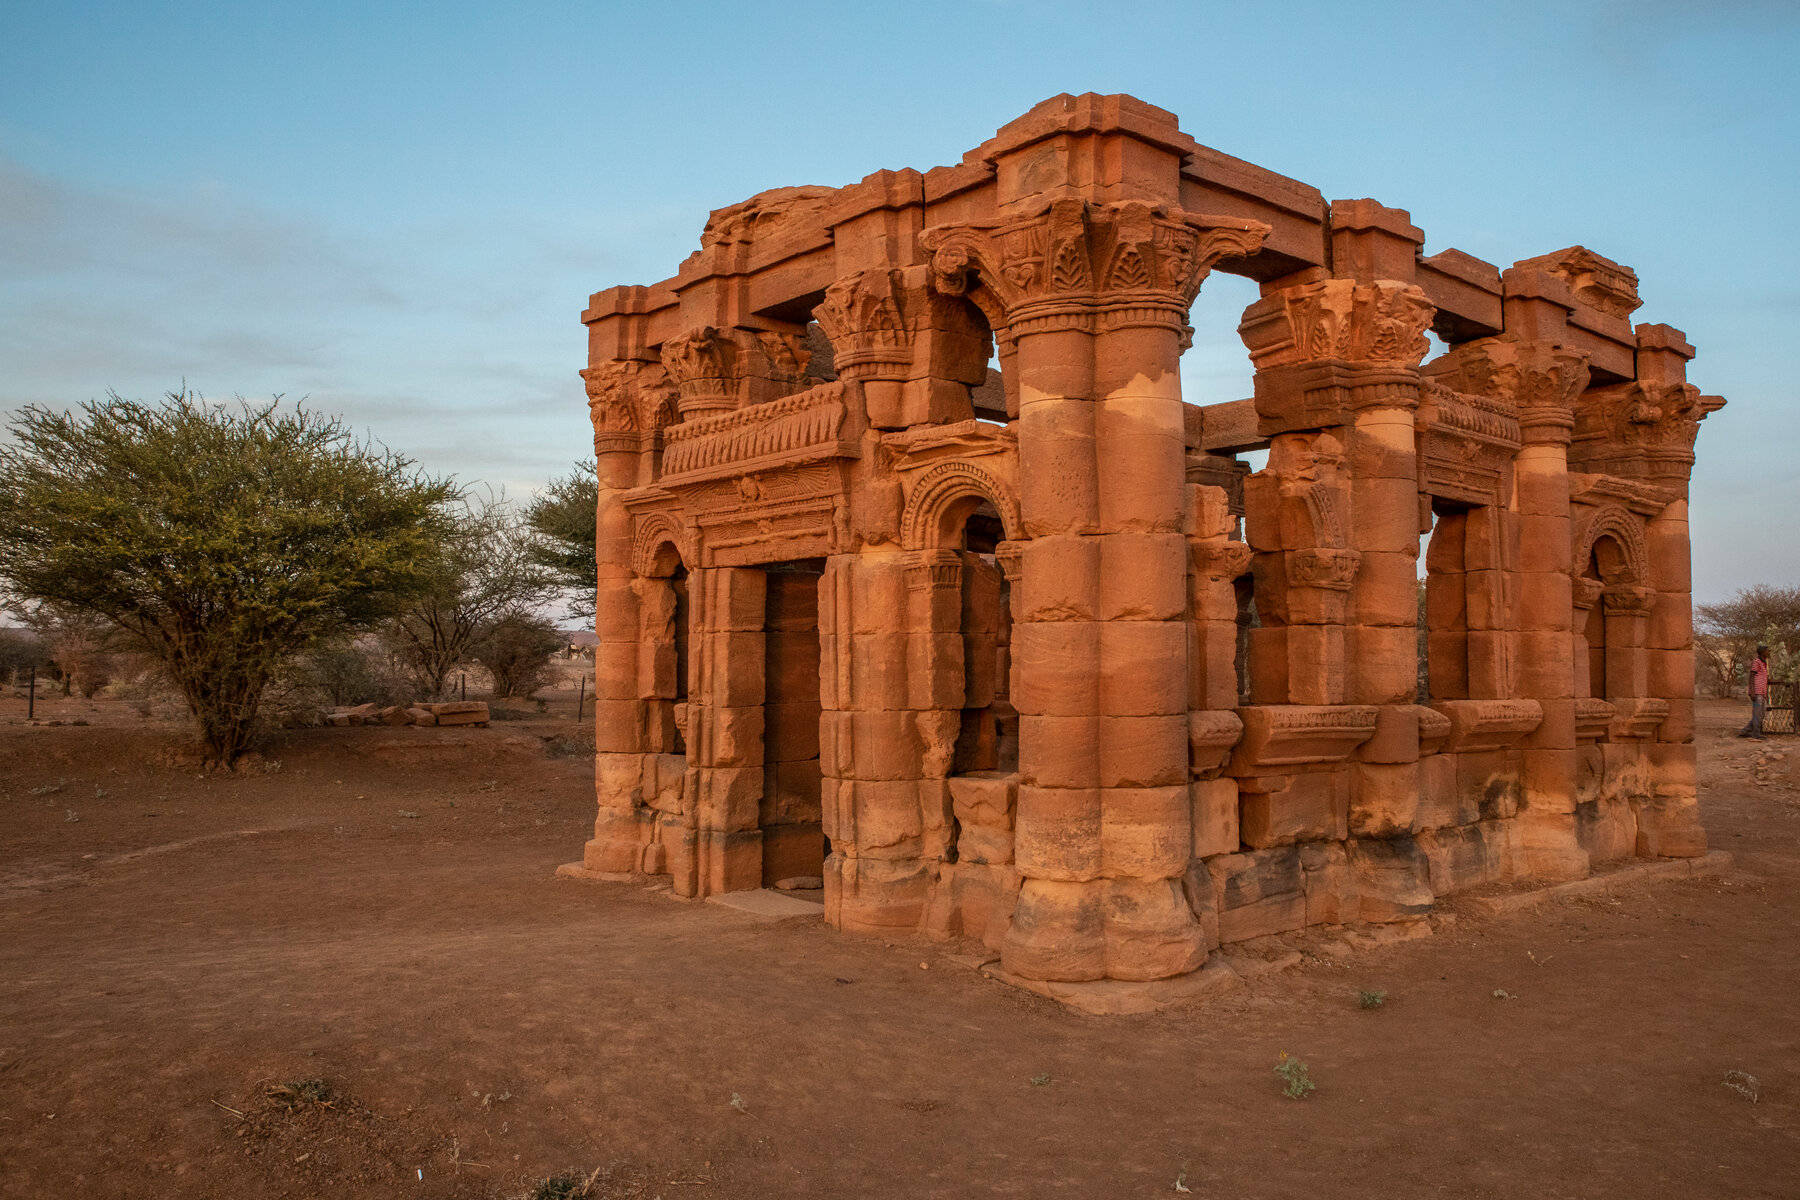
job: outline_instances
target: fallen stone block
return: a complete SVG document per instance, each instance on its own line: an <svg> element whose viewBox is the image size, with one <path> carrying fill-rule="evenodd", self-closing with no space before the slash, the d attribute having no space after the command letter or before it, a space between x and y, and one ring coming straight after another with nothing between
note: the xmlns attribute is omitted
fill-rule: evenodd
<svg viewBox="0 0 1800 1200"><path fill-rule="evenodd" d="M434 714L439 726L488 725L490 718L488 705L484 702L459 701L428 704L425 707Z"/></svg>

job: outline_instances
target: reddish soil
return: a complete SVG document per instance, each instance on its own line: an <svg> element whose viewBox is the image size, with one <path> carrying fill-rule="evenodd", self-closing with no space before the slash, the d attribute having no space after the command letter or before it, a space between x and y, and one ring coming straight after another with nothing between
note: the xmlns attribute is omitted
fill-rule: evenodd
<svg viewBox="0 0 1800 1200"><path fill-rule="evenodd" d="M20 700L0 703L0 1197L514 1197L561 1170L596 1171L591 1195L661 1197L1209 1196L1704 1197L1800 1195L1800 951L1800 815L1796 751L1753 768L1758 747L1725 736L1734 707L1707 707L1702 752L1708 827L1739 864L1725 880L1660 882L1502 917L1464 915L1436 936L1260 976L1246 992L1147 1017L1089 1018L983 978L933 944L848 938L807 917L773 924L643 887L556 879L554 866L577 856L593 815L588 761L543 740L574 729L566 714L478 730L344 729L290 733L269 750L272 770L222 779L155 764L174 727L143 723L121 705L55 701L40 716L93 719L89 727L26 727ZM1283 1050L1305 1061L1318 1090L1302 1102L1285 1099L1272 1069ZM323 1103L269 1088L313 1078L331 1088ZM1730 1070L1756 1076L1756 1102L1725 1085ZM1359 1009L1358 989L1387 991L1380 1009Z"/></svg>

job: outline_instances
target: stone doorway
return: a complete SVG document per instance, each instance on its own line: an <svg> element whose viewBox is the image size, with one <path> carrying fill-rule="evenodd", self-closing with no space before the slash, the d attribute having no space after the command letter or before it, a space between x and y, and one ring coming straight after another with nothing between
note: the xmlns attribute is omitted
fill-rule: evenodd
<svg viewBox="0 0 1800 1200"><path fill-rule="evenodd" d="M769 564L765 597L764 782L759 814L763 853L762 885L769 888L786 879L821 877L827 849L822 823L820 757L820 694L819 583L825 563L821 558Z"/></svg>

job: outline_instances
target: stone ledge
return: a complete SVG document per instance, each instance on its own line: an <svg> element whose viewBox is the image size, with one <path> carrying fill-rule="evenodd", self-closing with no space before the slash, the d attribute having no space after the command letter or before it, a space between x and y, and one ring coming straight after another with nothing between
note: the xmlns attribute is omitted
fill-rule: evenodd
<svg viewBox="0 0 1800 1200"><path fill-rule="evenodd" d="M794 917L823 918L823 900L814 901L802 899L791 893L765 888L761 889L716 893L705 898L707 903L731 909L764 920L782 920Z"/></svg>
<svg viewBox="0 0 1800 1200"><path fill-rule="evenodd" d="M1198 971L1168 979L1141 982L1110 980L1086 982L1056 982L1022 978L1004 971L997 962L984 965L980 972L990 978L1054 1000L1078 1011L1103 1016L1149 1013L1244 987L1244 980L1228 965L1215 956Z"/></svg>
<svg viewBox="0 0 1800 1200"><path fill-rule="evenodd" d="M590 882L636 882L644 880L649 876L636 873L622 872L603 872L592 870L579 861L558 865L554 873L557 877L575 879Z"/></svg>
<svg viewBox="0 0 1800 1200"><path fill-rule="evenodd" d="M1461 897L1460 904L1472 912L1484 915L1493 915L1527 910L1553 899L1583 895L1601 895L1642 882L1671 878L1702 877L1722 874L1730 868L1733 860L1728 852L1716 849L1696 859L1668 859L1635 863L1604 873L1531 890L1488 896Z"/></svg>

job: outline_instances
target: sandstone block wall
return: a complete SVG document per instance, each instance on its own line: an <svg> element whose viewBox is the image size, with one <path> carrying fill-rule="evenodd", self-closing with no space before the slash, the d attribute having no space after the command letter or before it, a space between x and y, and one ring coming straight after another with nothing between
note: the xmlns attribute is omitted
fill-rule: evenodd
<svg viewBox="0 0 1800 1200"><path fill-rule="evenodd" d="M1319 924L1413 920L1450 892L1504 880L1573 878L1623 858L1703 853L1693 779L1688 483L1698 422L1722 404L1685 381L1693 349L1674 328L1633 324L1636 275L1581 246L1524 259L1503 270L1450 248L1428 255L1406 212L1365 199L1328 202L1312 189L1195 143L1169 114L1124 95L1049 99L948 168L878 172L847 188L780 188L715 213L675 277L592 296L586 381L599 465L596 829L583 860L593 873L663 873L688 897L821 873L829 922L846 931L911 930L985 940L1015 976L1056 981L1160 979L1195 970L1219 944ZM1213 269L1245 275L1261 286L1238 328L1255 371L1252 397L1183 397L1179 371L1191 304Z"/></svg>

